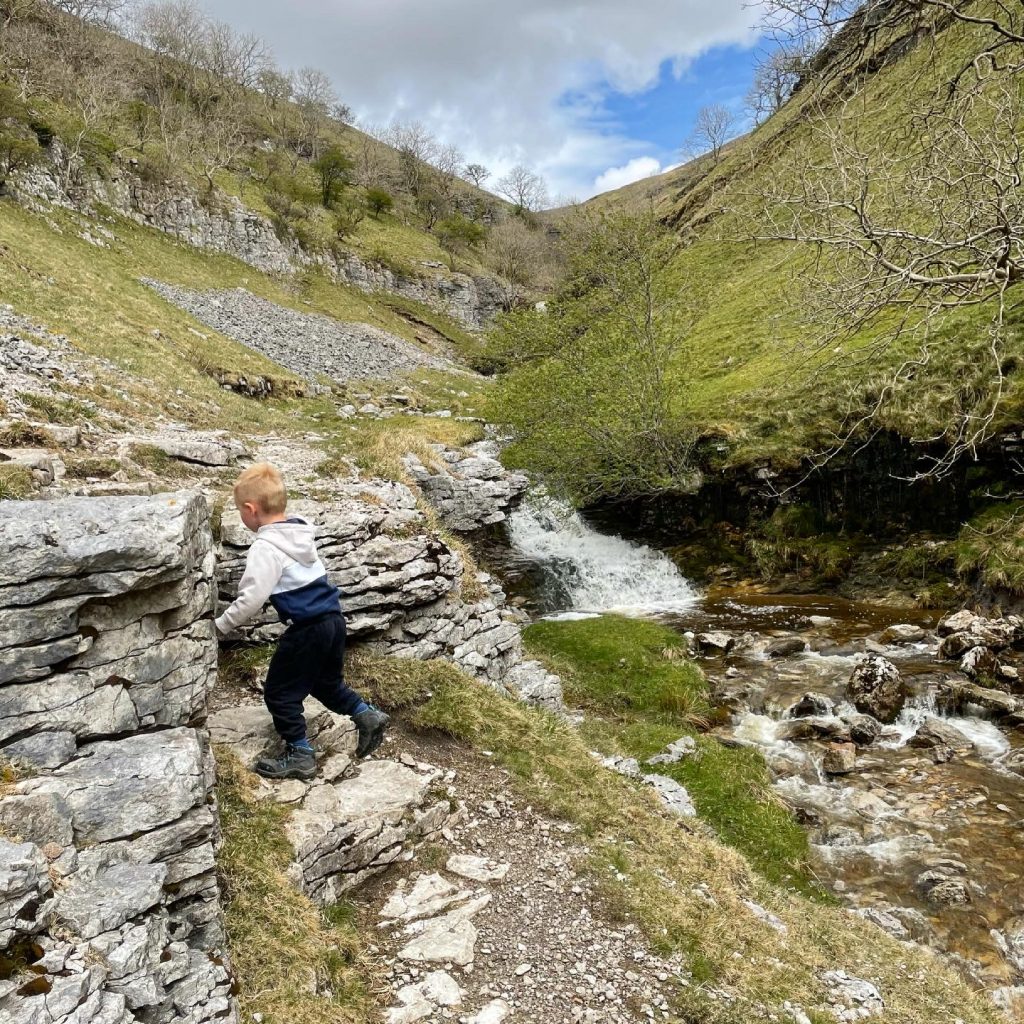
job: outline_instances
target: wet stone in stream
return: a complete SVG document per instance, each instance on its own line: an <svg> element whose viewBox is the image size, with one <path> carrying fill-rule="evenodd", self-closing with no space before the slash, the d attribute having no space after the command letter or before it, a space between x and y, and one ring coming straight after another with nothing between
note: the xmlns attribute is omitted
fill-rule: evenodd
<svg viewBox="0 0 1024 1024"><path fill-rule="evenodd" d="M1024 703L1009 693L1009 670L1002 692L971 682L958 663L942 657L932 621L898 622L896 610L818 599L758 596L748 605L741 594L720 592L690 612L670 618L679 631L716 634L717 657L706 644L702 662L714 693L722 695L732 722L718 732L724 740L758 746L776 777L776 790L810 830L816 871L858 912L901 940L930 946L943 953L998 1002L1024 980L1024 734L1012 726ZM998 663L1012 669L1021 656L1009 646L1021 632L1014 623L1005 628L965 614L947 635L970 629L999 644ZM882 689L873 716L857 711L850 697ZM810 610L814 623L789 639L782 634ZM1003 728L992 718L1003 714Z"/></svg>

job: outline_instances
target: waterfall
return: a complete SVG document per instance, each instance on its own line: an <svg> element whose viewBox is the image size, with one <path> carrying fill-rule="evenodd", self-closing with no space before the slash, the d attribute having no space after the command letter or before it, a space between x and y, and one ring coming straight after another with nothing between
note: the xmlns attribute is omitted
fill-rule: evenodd
<svg viewBox="0 0 1024 1024"><path fill-rule="evenodd" d="M509 517L509 529L512 544L518 556L540 567L551 584L546 602L550 610L615 611L638 613L676 611L691 607L699 596L666 555L646 546L594 531L568 505L541 494L534 496Z"/></svg>

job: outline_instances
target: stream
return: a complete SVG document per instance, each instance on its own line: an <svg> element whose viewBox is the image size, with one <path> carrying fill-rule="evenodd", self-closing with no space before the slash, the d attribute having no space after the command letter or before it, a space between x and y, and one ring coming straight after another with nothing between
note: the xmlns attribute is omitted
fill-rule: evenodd
<svg viewBox="0 0 1024 1024"><path fill-rule="evenodd" d="M698 633L725 632L737 642L727 654L700 658L720 714L714 732L723 742L754 745L762 751L772 771L775 791L810 832L813 872L843 901L899 938L930 946L948 955L972 981L1008 1003L1012 988L1024 983L1024 780L1009 767L1021 770L1024 733L1000 729L978 708L961 717L943 716L936 708L936 690L943 680L960 677L955 664L937 658L936 615L825 596L764 594L752 587L720 586L702 591L682 576L667 554L592 530L578 514L546 497L529 502L510 516L506 541L492 544L484 555L503 580L511 598L539 617L572 618L612 612L653 617L692 639ZM828 743L784 738L787 709L809 691L826 696L844 711L846 682L865 654L880 654L898 666L911 694L903 711L875 742L858 750L855 768L845 775L828 775L821 765ZM942 763L911 742L926 718L940 717L970 740L971 748ZM923 638L913 643L881 643L881 632L898 622L923 627ZM774 641L797 636L807 649L773 657L766 649Z"/></svg>

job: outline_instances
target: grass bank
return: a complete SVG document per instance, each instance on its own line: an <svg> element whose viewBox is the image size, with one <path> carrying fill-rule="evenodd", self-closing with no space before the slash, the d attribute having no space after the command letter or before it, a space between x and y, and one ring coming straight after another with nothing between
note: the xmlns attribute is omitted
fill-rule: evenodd
<svg viewBox="0 0 1024 1024"><path fill-rule="evenodd" d="M765 761L756 750L728 748L700 731L709 710L706 679L697 665L685 660L685 643L676 631L649 621L606 615L599 618L576 621L540 621L524 631L529 653L543 658L564 680L569 704L587 712L579 733L587 745L604 753L632 756L643 762L683 735L695 739L696 753L674 764L645 769L674 778L689 790L701 818L712 827L723 842L743 853L753 868L769 880L818 899L827 898L809 871L807 834L772 793Z"/></svg>
<svg viewBox="0 0 1024 1024"><path fill-rule="evenodd" d="M342 904L323 912L295 888L286 874L293 852L283 830L287 809L271 802L255 800L252 790L254 777L228 749L216 749L218 776L217 794L224 842L218 854L218 866L225 897L225 914L229 945L243 1021L261 1013L263 1024L361 1024L378 1019L372 992L375 967L362 953L362 942Z"/></svg>
<svg viewBox="0 0 1024 1024"><path fill-rule="evenodd" d="M363 657L353 665L352 681L386 707L399 710L402 721L412 729L444 734L476 750L486 750L511 773L510 784L524 800L578 826L590 851L590 864L610 908L638 922L660 951L683 953L694 978L674 1010L688 1024L744 1024L755 1019L785 1019L784 1001L803 1007L815 1024L833 1020L826 1004L822 973L839 968L877 984L886 1002L885 1021L901 1024L934 1024L958 1019L967 1024L997 1024L996 1010L926 951L902 945L877 928L843 910L807 898L766 879L740 851L664 813L651 792L594 765L589 737L551 716L506 699L443 662L407 663ZM745 903L753 900L780 918L784 932L757 918ZM709 804L693 782L697 803Z"/></svg>

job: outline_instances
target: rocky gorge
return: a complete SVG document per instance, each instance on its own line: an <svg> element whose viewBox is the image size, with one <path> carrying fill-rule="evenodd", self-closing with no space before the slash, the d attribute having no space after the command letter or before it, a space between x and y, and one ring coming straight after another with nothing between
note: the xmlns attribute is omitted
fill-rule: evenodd
<svg viewBox="0 0 1024 1024"><path fill-rule="evenodd" d="M92 400L71 428L39 411L104 379L121 382L117 365L86 356L68 339L6 310L0 340L3 461L27 471L36 500L0 505L5 570L0 722L6 722L0 824L6 845L0 906L12 962L0 978L0 1008L27 1024L232 1019L237 1010L215 866L220 838L210 743L247 765L274 741L256 693L220 695L210 615L234 594L249 537L223 497L239 468L258 456L281 464L294 491L292 510L314 521L327 569L340 587L355 647L390 657L451 662L492 692L553 713L540 719L551 734L581 716L565 705L560 678L525 653L514 572L479 570L470 556L487 530L513 560L530 561L526 476L504 469L496 441L416 444L391 480L360 471L352 458L323 459L324 429L238 433ZM363 928L387 975L388 1022L458 1019L480 1024L511 1018L598 1022L672 1019L673 1006L693 988L725 1006L737 999L731 979L708 982L683 952L667 952L609 907L596 880L592 836L512 795L507 771L421 738L403 735L372 761L354 763L352 725L313 706L307 724L323 756L316 782L258 783L254 800L282 810L291 884L320 906L345 908L357 893ZM809 826L823 865L829 846L871 859L899 820L922 832L935 808L891 793L881 761L913 689L896 647L933 642L929 626L867 639L824 624L764 621L739 627L662 554L595 531L582 519L562 516L547 531L549 611L585 615L616 609L676 622L707 670L719 707L714 741L762 750L776 777L775 790ZM459 419L444 405L416 408L407 377L349 402L333 385L367 387L387 370L453 369L400 339L270 304L246 290L201 291L170 288L149 277L148 286L205 326L250 347L304 378L331 408L330 431ZM936 840L910 880L878 881L873 869L817 868L873 925L951 955L978 984L1012 1006L1019 938L1006 898L981 878L981 862ZM973 708L980 700L1011 725L1017 624L962 617L945 650L953 656L944 706ZM693 795L666 773L696 752L685 736L647 760L600 754L587 766L602 779L631 786L629 802L663 815L675 843L708 834ZM987 731L968 743L935 704L911 756L947 771L1016 763ZM890 989L846 957L814 970L828 1013L839 1021L881 1015L894 999ZM781 940L785 909L752 887L740 901L713 891L703 877L686 890L695 903ZM1016 797L973 803L954 805L960 828L982 826L1001 852L1016 812ZM282 629L269 610L232 642L242 651L265 651ZM811 649L847 643L834 678L808 680ZM912 911L932 892L940 924L924 926ZM973 919L960 930L946 908L984 915L998 941ZM268 252L269 238L245 228L230 234ZM759 692L788 670L786 697ZM446 394L454 398L469 375L456 369ZM758 1004L750 1019L774 1019L777 1007ZM624 885L626 863L613 856L614 883ZM167 480L181 473L188 487L169 494ZM729 873L743 874L720 846ZM1013 866L998 884L1010 891Z"/></svg>

